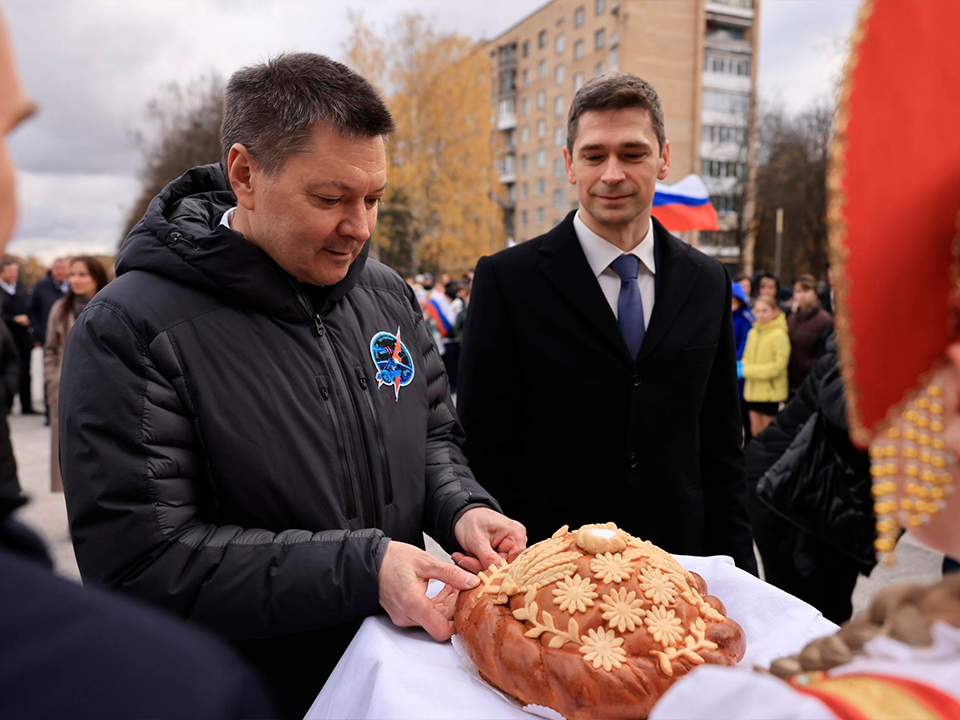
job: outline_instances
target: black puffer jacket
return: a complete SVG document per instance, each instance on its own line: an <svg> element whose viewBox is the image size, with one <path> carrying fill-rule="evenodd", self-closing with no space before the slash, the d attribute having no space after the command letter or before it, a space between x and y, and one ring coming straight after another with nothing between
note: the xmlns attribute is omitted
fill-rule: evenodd
<svg viewBox="0 0 960 720"><path fill-rule="evenodd" d="M462 435L450 398L440 356L423 322L415 296L395 272L366 257L366 248L320 309L315 310L297 286L266 254L218 222L235 201L216 165L195 168L164 189L125 242L117 260L117 279L97 295L78 319L66 346L61 393L61 460L72 536L83 578L150 601L235 639L269 675L289 679L298 663L315 695L322 685L322 672L310 664L321 656L334 663L350 633L340 626L379 611L377 573L389 538L421 546L424 530L450 551L456 549L453 526L465 510L478 505L500 508L474 479L460 450ZM379 332L398 334L415 371L409 386L378 386L370 342Z"/></svg>
<svg viewBox="0 0 960 720"><path fill-rule="evenodd" d="M798 570L805 576L818 566L822 557L839 551L862 564L866 573L875 562L873 548L873 506L870 491L869 457L849 442L843 379L839 369L835 339L831 334L826 343L826 350L793 398L777 416L771 425L746 446L745 457L750 511L755 540L762 553L767 548L792 557ZM804 447L794 442L809 421L822 423L818 437L825 445L815 477L803 475L800 482L791 488L790 478L803 459ZM791 489L800 495L790 500ZM803 507L786 507L795 501ZM784 512L778 513L771 505L778 506ZM828 488L830 480L837 484Z"/></svg>

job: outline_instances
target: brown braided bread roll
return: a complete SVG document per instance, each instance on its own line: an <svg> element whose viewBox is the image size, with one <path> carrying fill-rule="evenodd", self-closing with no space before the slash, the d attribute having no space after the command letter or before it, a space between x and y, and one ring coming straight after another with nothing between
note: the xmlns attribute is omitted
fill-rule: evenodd
<svg viewBox="0 0 960 720"><path fill-rule="evenodd" d="M459 594L455 625L475 666L488 682L524 703L549 706L571 720L594 718L645 718L669 686L700 663L734 665L744 656L745 639L742 627L725 616L725 608L717 598L708 595L705 580L681 567L672 556L650 543L638 539L610 524L589 525L570 533L565 525L551 538L530 547L509 562L482 574L479 588Z"/></svg>

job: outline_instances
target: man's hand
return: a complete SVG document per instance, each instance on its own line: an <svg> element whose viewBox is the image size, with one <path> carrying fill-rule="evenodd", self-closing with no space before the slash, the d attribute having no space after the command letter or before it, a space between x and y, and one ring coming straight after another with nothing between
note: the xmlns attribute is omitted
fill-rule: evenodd
<svg viewBox="0 0 960 720"><path fill-rule="evenodd" d="M503 559L526 548L526 532L524 526L489 508L473 508L464 513L458 521L454 530L456 539L467 554L457 552L451 556L454 562L461 567L475 573L488 568L492 564L498 566Z"/></svg>
<svg viewBox="0 0 960 720"><path fill-rule="evenodd" d="M17 315L13 318L16 323L21 326L26 327L30 327L30 321L28 316L24 314L20 314L22 315Z"/></svg>
<svg viewBox="0 0 960 720"><path fill-rule="evenodd" d="M455 632L453 617L457 591L471 589L479 584L478 578L451 564L442 561L410 544L390 540L379 573L379 602L397 627L422 627L439 643L449 639ZM436 579L445 583L446 587L433 599L425 595L429 579Z"/></svg>

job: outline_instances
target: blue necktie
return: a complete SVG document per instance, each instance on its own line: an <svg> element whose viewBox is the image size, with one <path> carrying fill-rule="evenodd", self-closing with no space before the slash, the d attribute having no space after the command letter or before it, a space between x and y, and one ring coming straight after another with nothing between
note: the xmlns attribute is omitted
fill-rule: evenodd
<svg viewBox="0 0 960 720"><path fill-rule="evenodd" d="M643 303L637 280L639 271L640 259L634 255L622 255L609 265L621 279L621 286L618 301L618 310L619 322L623 336L632 358L636 359L640 349L645 333Z"/></svg>

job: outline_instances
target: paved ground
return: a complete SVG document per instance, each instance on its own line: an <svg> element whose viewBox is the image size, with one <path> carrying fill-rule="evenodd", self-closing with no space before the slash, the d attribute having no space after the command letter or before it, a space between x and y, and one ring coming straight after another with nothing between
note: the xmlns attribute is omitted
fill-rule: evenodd
<svg viewBox="0 0 960 720"><path fill-rule="evenodd" d="M43 415L21 416L16 409L10 419L13 444L18 462L21 483L32 502L20 511L20 517L42 534L50 546L58 573L79 581L79 574L68 533L66 511L62 494L49 492L50 441L48 428L43 426ZM877 567L869 578L861 577L853 596L855 610L863 609L879 588L896 581L907 581L930 583L939 579L942 555L929 551L907 535L899 543L896 554L897 562L892 568ZM35 351L33 360L35 392L33 397L42 398L39 381L41 374L39 351ZM427 537L429 550L440 557L447 557L440 547Z"/></svg>

